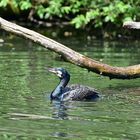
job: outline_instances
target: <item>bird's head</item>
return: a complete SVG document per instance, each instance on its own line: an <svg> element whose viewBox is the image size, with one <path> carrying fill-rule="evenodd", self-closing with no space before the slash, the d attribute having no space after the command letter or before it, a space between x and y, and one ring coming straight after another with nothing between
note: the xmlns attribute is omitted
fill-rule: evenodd
<svg viewBox="0 0 140 140"><path fill-rule="evenodd" d="M69 73L63 68L48 68L48 71L54 73L55 74L61 79L65 78L70 77Z"/></svg>

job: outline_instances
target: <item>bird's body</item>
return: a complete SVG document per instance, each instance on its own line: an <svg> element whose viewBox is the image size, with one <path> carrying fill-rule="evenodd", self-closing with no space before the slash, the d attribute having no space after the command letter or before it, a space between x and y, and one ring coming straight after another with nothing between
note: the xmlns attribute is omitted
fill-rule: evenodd
<svg viewBox="0 0 140 140"><path fill-rule="evenodd" d="M61 96L63 96L63 100L91 100L96 98L99 97L98 94L98 92L94 89L87 86L80 85L76 84L77 85L72 85L68 86L65 88L64 89L63 95Z"/></svg>
<svg viewBox="0 0 140 140"><path fill-rule="evenodd" d="M97 99L99 96L97 90L96 90L93 88L88 87L88 86L79 85L79 84L67 86L68 83L70 79L70 75L69 74L65 69L61 68L50 68L49 71L54 73L60 78L60 82L56 88L55 88L51 94L51 100L58 100L62 101L73 100L90 100Z"/></svg>

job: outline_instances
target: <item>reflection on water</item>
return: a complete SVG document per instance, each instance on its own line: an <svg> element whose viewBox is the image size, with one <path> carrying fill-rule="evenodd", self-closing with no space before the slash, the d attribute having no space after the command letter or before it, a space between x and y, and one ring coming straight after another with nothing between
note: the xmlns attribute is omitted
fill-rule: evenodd
<svg viewBox="0 0 140 140"><path fill-rule="evenodd" d="M106 77L101 77L91 72L90 73L85 69L80 68L69 63L64 62L59 59L59 56L40 47L28 41L17 38L9 39L5 37L3 43L0 43L0 71L1 69L0 80L0 139L42 139L61 139L59 140L68 139L82 140L89 139L108 139L140 139L140 131L139 133L140 125L140 113L139 109L140 105L140 79L128 80L110 80ZM125 43L112 41L112 42L96 40L91 40L87 41L86 39L72 37L67 39L63 38L58 38L59 41L84 54L101 61L116 66L126 66L140 63L140 48L138 42ZM46 66L59 67L64 67L71 73L71 84L75 84L77 83L97 88L102 94L100 99L94 102L83 102L77 101L61 103L55 101L51 103L49 97L50 94L59 81L57 77L44 70Z"/></svg>
<svg viewBox="0 0 140 140"><path fill-rule="evenodd" d="M56 101L52 102L53 107L52 112L53 112L52 117L56 119L68 119L68 113L67 115L68 106L63 102Z"/></svg>

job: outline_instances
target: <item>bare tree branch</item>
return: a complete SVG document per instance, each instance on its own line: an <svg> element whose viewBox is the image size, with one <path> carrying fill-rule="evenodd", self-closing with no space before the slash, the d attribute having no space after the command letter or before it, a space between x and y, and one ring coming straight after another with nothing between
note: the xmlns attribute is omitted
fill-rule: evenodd
<svg viewBox="0 0 140 140"><path fill-rule="evenodd" d="M115 67L96 61L81 54L59 43L51 39L40 34L36 32L20 26L13 23L7 21L0 17L0 27L6 31L22 37L33 41L34 42L39 44L44 47L61 55L65 58L65 60L74 64L78 66L82 67L99 74L104 76L108 76L111 79L115 78L120 79L128 79L139 78L140 76L140 64L132 66L124 67Z"/></svg>

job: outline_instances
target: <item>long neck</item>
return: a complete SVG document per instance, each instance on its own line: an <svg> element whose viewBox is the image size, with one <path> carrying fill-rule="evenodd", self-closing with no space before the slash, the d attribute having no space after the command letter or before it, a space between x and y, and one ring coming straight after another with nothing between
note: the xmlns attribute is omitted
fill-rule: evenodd
<svg viewBox="0 0 140 140"><path fill-rule="evenodd" d="M68 83L70 79L70 75L67 75L65 78L61 79L60 80L59 84L57 86L51 94L51 99L60 99L62 94L63 94L63 89L65 88Z"/></svg>

